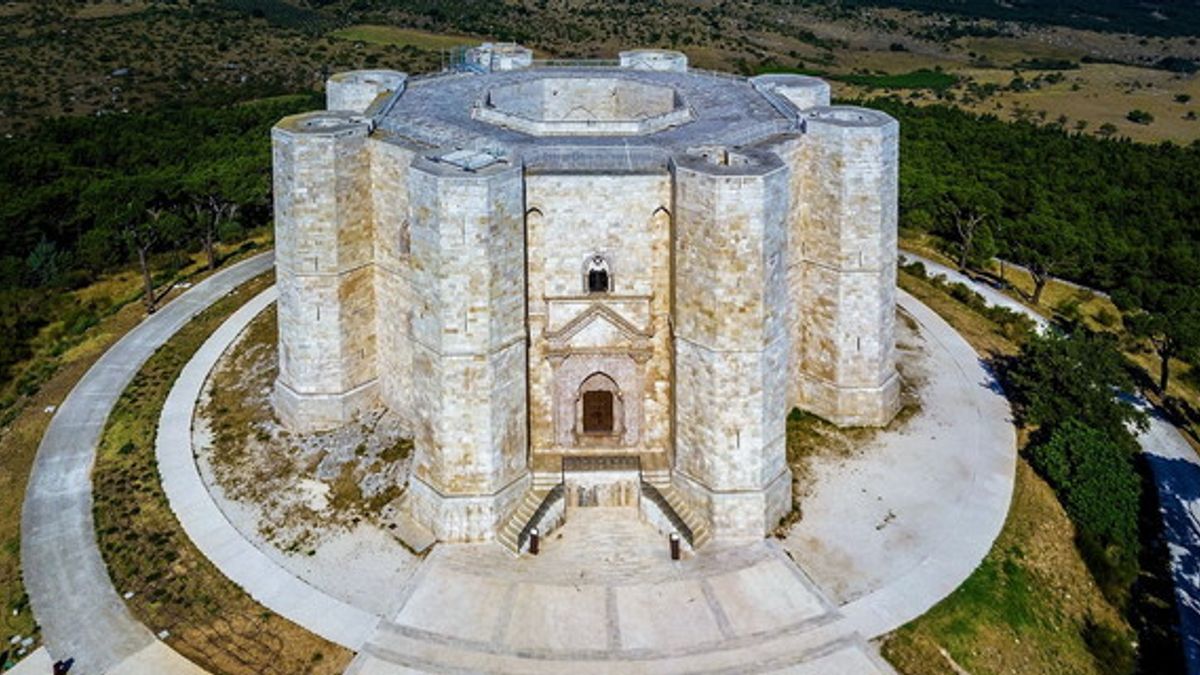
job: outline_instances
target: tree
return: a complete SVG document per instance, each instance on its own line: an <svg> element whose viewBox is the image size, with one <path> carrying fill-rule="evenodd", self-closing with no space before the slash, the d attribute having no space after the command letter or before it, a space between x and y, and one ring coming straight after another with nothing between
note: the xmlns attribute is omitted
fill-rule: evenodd
<svg viewBox="0 0 1200 675"><path fill-rule="evenodd" d="M1114 434L1125 433L1127 425L1141 426L1145 424L1145 415L1117 393L1132 390L1132 383L1125 369L1125 363L1112 336L1107 334L1095 334L1079 330L1069 336L1053 333L1031 336L1004 376L1022 422L1051 431L1072 420Z"/></svg>
<svg viewBox="0 0 1200 675"><path fill-rule="evenodd" d="M148 313L154 313L157 304L150 261L150 256L156 246L168 238L170 226L175 225L169 211L175 203L171 196L170 182L164 174L156 173L135 177L125 177L94 183L85 202L98 225L117 233L128 251L136 259L142 280L143 303Z"/></svg>
<svg viewBox="0 0 1200 675"><path fill-rule="evenodd" d="M233 159L221 159L201 165L183 179L183 187L188 203L184 210L184 216L191 225L199 229L202 246L205 252L208 269L213 271L217 267L216 245L220 240L223 227L234 219L243 205L260 202L266 198L268 182L257 159L244 157Z"/></svg>
<svg viewBox="0 0 1200 675"><path fill-rule="evenodd" d="M999 210L1000 198L994 191L975 178L955 181L943 194L939 207L939 214L953 224L959 240L958 268L965 271L972 261L973 248L978 234L993 222Z"/></svg>
<svg viewBox="0 0 1200 675"><path fill-rule="evenodd" d="M1054 277L1067 275L1080 268L1086 252L1081 230L1060 217L1047 203L1043 203L1028 217L1015 223L1007 232L1006 240L1013 259L1027 269L1034 283L1034 289L1030 299L1034 305L1038 305L1047 283Z"/></svg>
<svg viewBox="0 0 1200 675"><path fill-rule="evenodd" d="M1125 310L1124 319L1127 328L1134 334L1149 341L1160 361L1158 388L1161 393L1166 394L1170 378L1170 359L1200 355L1200 293L1194 285L1153 280L1136 280L1127 287L1114 294L1114 300Z"/></svg>

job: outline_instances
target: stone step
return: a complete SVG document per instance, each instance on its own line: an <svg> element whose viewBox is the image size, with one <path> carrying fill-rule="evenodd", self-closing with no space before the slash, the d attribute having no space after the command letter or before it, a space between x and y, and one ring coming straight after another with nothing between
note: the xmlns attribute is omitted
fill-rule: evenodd
<svg viewBox="0 0 1200 675"><path fill-rule="evenodd" d="M390 533L406 547L415 554L420 555L432 547L436 540L432 532L413 519L408 504L409 496L407 492L384 508L382 514L383 523Z"/></svg>
<svg viewBox="0 0 1200 675"><path fill-rule="evenodd" d="M657 488L664 498L668 505L690 529L693 535L692 544L693 549L697 549L710 541L712 537L706 523L696 514L682 495L672 486L669 485Z"/></svg>
<svg viewBox="0 0 1200 675"><path fill-rule="evenodd" d="M512 553L519 556L519 539L520 533L530 521L536 513L537 509L550 491L535 488L526 492L524 496L512 513L499 529L497 535L496 540Z"/></svg>
<svg viewBox="0 0 1200 675"><path fill-rule="evenodd" d="M642 480L653 485L661 490L666 487L671 485L671 474L669 470L648 470L642 472Z"/></svg>
<svg viewBox="0 0 1200 675"><path fill-rule="evenodd" d="M797 631L740 638L714 650L662 651L638 649L623 661L620 649L603 653L565 650L550 650L546 653L529 654L527 650L509 649L501 644L481 644L455 639L430 639L421 633L395 624L384 624L347 670L348 675L391 675L409 672L470 672L544 674L568 672L579 675L634 671L654 675L679 675L704 672L768 673L785 672L807 675L822 675L830 673L853 673L857 675L880 675L894 672L874 654L869 645L856 634L848 634L835 621Z"/></svg>

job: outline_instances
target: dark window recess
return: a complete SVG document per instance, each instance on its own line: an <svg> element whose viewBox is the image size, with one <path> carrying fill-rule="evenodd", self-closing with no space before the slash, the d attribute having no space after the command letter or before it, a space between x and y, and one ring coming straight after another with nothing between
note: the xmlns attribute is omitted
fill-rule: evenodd
<svg viewBox="0 0 1200 675"><path fill-rule="evenodd" d="M614 429L614 398L612 392L606 391L592 391L583 393L583 429L585 433L612 433Z"/></svg>
<svg viewBox="0 0 1200 675"><path fill-rule="evenodd" d="M593 269L588 272L588 293L607 293L609 290L609 280L607 271L603 269Z"/></svg>

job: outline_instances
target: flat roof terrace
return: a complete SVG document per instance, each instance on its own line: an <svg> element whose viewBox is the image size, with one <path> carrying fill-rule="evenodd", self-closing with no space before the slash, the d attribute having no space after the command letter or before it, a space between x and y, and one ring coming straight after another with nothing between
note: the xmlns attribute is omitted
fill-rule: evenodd
<svg viewBox="0 0 1200 675"><path fill-rule="evenodd" d="M694 146L743 146L777 134L798 131L797 118L756 88L748 78L698 71L659 71L635 70L605 64L540 67L489 73L458 72L409 79L407 88L377 123L384 141L413 143L435 148L467 148L512 156L541 157L543 162L622 167L638 171L636 164L659 161Z"/></svg>

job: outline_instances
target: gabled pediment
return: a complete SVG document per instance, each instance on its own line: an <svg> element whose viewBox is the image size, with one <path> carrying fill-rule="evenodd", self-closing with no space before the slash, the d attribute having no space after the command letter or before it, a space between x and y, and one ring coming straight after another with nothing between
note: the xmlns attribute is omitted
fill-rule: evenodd
<svg viewBox="0 0 1200 675"><path fill-rule="evenodd" d="M559 330L547 332L546 337L554 347L596 348L620 345L640 345L651 337L653 333L640 329L618 313L602 303L593 303L585 310L565 324Z"/></svg>

